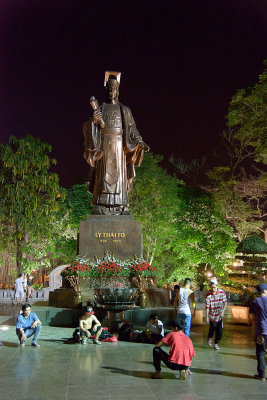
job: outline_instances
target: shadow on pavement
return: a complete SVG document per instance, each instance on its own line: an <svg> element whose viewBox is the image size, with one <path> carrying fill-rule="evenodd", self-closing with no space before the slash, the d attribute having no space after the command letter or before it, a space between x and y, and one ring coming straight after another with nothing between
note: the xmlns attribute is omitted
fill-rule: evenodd
<svg viewBox="0 0 267 400"><path fill-rule="evenodd" d="M218 375L227 376L231 377L236 378L255 379L252 375L240 374L231 372L216 370L204 369L194 368L190 368L191 372L203 374ZM107 369L114 373L125 375L132 376L139 378L151 378L151 372L147 371L140 371L128 370L120 368L103 366L102 368ZM163 379L177 379L177 375L175 375L172 373L167 373L163 371L162 372Z"/></svg>

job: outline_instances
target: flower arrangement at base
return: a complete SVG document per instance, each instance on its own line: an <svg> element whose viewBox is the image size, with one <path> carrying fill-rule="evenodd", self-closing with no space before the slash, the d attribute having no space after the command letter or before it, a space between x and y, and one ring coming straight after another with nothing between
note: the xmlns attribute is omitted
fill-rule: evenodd
<svg viewBox="0 0 267 400"><path fill-rule="evenodd" d="M155 267L152 266L144 260L140 258L136 258L122 261L110 255L107 255L101 258L88 259L77 257L73 264L70 265L61 272L61 275L67 279L76 291L80 291L82 286L81 279L90 278L99 278L111 287L115 284L117 278L125 278L125 282L128 282L130 277L140 277L143 282L145 277L155 277L158 271Z"/></svg>

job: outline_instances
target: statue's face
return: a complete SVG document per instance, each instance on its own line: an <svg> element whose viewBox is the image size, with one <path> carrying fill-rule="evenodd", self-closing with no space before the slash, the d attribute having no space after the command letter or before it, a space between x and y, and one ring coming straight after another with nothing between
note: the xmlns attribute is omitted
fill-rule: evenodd
<svg viewBox="0 0 267 400"><path fill-rule="evenodd" d="M114 82L109 82L107 86L107 89L108 97L111 102L118 101L119 91L119 87L116 81Z"/></svg>

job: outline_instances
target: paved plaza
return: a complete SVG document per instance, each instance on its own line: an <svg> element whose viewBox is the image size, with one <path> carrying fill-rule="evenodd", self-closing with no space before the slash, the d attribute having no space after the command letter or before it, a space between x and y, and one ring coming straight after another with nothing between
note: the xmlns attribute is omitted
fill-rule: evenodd
<svg viewBox="0 0 267 400"><path fill-rule="evenodd" d="M191 337L197 354L192 363L192 375L184 381L177 380L177 373L163 366L163 380L152 380L149 374L154 371L152 363L152 345L123 342L111 343L104 343L100 346L91 344L84 345L67 343L67 339L72 336L73 328L62 328L43 326L39 341L40 348L33 348L29 338L24 348L19 346L13 323L16 310L7 307L0 304L0 339L4 342L0 349L0 400L76 400L80 399L89 400L156 400L160 399L177 400L191 400L195 399L204 400L240 400L262 400L266 398L267 388L267 381L258 381L252 378L256 370L256 365L254 344L251 338L251 328L244 325L234 325L229 323L225 324L224 335L218 352L206 345L207 326L193 327Z"/></svg>

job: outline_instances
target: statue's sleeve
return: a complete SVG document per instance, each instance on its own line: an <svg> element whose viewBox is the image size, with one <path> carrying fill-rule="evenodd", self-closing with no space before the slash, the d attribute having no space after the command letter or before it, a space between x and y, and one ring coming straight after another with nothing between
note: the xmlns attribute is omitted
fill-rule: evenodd
<svg viewBox="0 0 267 400"><path fill-rule="evenodd" d="M84 141L84 157L87 162L91 167L95 167L95 162L101 158L103 154L102 150L101 149L101 136L99 130L99 128L94 125L92 121L93 120L89 120L84 123L83 127Z"/></svg>
<svg viewBox="0 0 267 400"><path fill-rule="evenodd" d="M127 107L125 107L125 112L124 112L126 127L125 131L126 139L126 147L128 155L127 158L127 162L135 166L140 166L143 160L144 154L144 144L141 136L136 126L131 110Z"/></svg>

